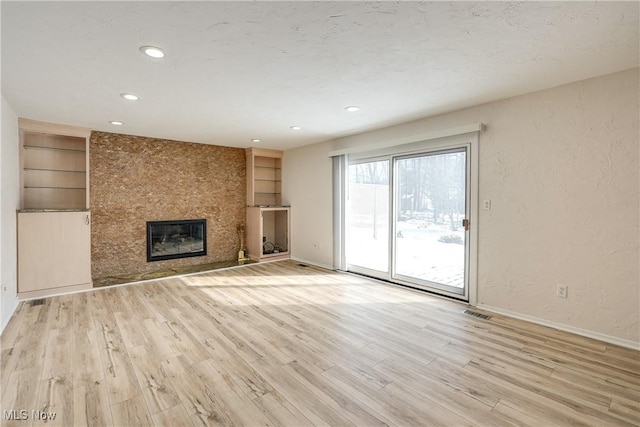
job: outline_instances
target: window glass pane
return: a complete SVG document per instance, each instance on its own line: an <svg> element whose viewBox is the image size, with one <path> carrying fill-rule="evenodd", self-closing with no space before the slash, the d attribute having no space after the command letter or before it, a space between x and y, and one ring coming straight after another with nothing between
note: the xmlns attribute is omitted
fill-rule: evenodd
<svg viewBox="0 0 640 427"><path fill-rule="evenodd" d="M389 270L389 160L363 163L349 165L349 179L348 190L350 210L348 217L347 256L349 264L385 272Z"/></svg>
<svg viewBox="0 0 640 427"><path fill-rule="evenodd" d="M463 293L465 280L465 244L466 234L462 222L465 217L466 188L466 152L449 152L398 159L395 164L397 177L396 225L395 234L396 243L395 262L395 274L457 288Z"/></svg>

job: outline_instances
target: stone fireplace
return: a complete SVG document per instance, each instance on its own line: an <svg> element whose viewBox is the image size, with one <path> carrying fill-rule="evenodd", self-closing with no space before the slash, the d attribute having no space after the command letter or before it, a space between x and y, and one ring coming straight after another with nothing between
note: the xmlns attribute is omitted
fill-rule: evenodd
<svg viewBox="0 0 640 427"><path fill-rule="evenodd" d="M144 277L160 270L180 269L202 265L237 260L239 247L237 227L246 222L246 156L245 149L92 131L90 142L90 168L91 244L92 276L94 283L114 283L112 279L120 277L134 281L133 277ZM149 262L146 249L147 221L162 221L206 218L206 255L171 259Z"/></svg>
<svg viewBox="0 0 640 427"><path fill-rule="evenodd" d="M206 219L190 220L154 221L147 222L147 262L190 257L203 256L207 255L206 223Z"/></svg>

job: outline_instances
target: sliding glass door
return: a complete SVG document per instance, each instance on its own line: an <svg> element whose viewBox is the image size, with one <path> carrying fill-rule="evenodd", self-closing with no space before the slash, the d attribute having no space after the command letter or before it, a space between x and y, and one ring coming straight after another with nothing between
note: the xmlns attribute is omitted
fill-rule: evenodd
<svg viewBox="0 0 640 427"><path fill-rule="evenodd" d="M418 154L394 159L396 183L395 188L394 237L395 241L393 278L429 287L434 287L456 293L464 293L467 250L467 238L464 224L467 217L466 149L459 149L450 151Z"/></svg>
<svg viewBox="0 0 640 427"><path fill-rule="evenodd" d="M392 154L371 158L349 159L348 170L345 249L347 265L347 270L464 299L468 297L469 235L469 145L464 145L429 151L425 150L408 154Z"/></svg>

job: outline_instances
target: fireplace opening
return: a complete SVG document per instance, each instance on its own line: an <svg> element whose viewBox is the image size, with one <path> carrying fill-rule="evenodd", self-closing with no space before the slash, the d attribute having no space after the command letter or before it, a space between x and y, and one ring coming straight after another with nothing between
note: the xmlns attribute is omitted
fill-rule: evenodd
<svg viewBox="0 0 640 427"><path fill-rule="evenodd" d="M188 257L203 256L207 254L206 229L206 219L199 219L195 220L153 221L147 223L147 262Z"/></svg>

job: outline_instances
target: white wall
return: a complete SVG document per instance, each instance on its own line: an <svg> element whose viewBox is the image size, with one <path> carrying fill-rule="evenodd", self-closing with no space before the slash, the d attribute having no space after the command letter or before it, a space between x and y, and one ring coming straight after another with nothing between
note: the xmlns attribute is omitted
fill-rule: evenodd
<svg viewBox="0 0 640 427"><path fill-rule="evenodd" d="M291 249L293 257L302 261L306 261L329 268L333 267L332 196L332 160L327 156L328 150L325 144L314 144L295 150L285 151L283 159L283 194L284 202L292 204L291 215Z"/></svg>
<svg viewBox="0 0 640 427"><path fill-rule="evenodd" d="M480 160L479 199L492 199L491 211L479 210L478 305L512 315L636 347L640 345L640 267L639 244L640 239L639 112L639 69L633 69L509 99L285 152L284 192L296 215L292 227L292 256L330 265L332 257L331 164L327 157L330 151L353 146L364 146L427 132L452 128L482 121L488 128L480 136ZM558 283L568 285L568 299L555 297ZM320 243L320 250L313 250L313 241Z"/></svg>
<svg viewBox="0 0 640 427"><path fill-rule="evenodd" d="M3 96L1 103L0 158L0 182L1 194L0 219L0 333L4 329L16 308L18 303L17 294L17 266L16 211L19 207L19 149L18 119L16 114Z"/></svg>

